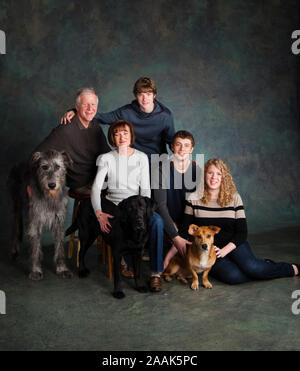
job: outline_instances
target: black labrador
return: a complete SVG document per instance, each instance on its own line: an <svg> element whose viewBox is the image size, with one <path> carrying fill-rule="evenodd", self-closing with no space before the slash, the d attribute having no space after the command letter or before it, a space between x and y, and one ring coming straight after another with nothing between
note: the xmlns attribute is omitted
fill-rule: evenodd
<svg viewBox="0 0 300 371"><path fill-rule="evenodd" d="M120 276L120 271L121 257L127 255L132 257L133 268L135 281L135 288L140 292L146 292L147 288L139 285L138 281L140 277L141 254L149 236L149 222L153 215L156 206L155 201L147 197L138 196L132 196L120 202L118 207L104 197L100 198L103 212L113 215L115 217L110 219L111 228L109 234L102 231L91 204L91 200L87 199L80 202L76 219L72 226L67 229L66 236L79 229L79 237L81 245L79 255L79 267L78 271L79 277L88 277L89 271L85 265L85 254L100 233L106 242L111 245L113 258L114 282L114 286L113 297L120 299L126 296L121 289Z"/></svg>

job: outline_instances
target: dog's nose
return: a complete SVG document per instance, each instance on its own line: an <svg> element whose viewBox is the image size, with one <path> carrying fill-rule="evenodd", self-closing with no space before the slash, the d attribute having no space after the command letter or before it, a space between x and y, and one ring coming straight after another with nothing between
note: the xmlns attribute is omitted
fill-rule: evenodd
<svg viewBox="0 0 300 371"><path fill-rule="evenodd" d="M48 183L49 190L50 189L54 189L56 187L56 183Z"/></svg>
<svg viewBox="0 0 300 371"><path fill-rule="evenodd" d="M208 247L207 244L202 244L202 248L205 250L207 250Z"/></svg>

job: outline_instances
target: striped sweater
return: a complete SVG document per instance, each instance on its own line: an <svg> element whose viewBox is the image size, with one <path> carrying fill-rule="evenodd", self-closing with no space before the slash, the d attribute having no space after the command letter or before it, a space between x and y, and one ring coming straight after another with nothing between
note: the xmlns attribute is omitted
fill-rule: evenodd
<svg viewBox="0 0 300 371"><path fill-rule="evenodd" d="M182 226L179 231L180 235L191 240L191 236L187 232L190 224L195 224L199 226L204 226L215 225L221 228L221 231L215 235L215 245L220 248L222 248L230 242L232 242L237 246L246 241L247 237L247 226L243 203L240 196L237 192L233 197L233 199L226 207L222 207L214 200L212 200L205 206L200 199L186 201L186 204L184 218Z"/></svg>

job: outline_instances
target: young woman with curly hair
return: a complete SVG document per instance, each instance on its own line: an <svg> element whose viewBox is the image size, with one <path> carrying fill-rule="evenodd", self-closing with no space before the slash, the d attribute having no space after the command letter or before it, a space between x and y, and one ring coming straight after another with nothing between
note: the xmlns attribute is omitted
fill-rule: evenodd
<svg viewBox="0 0 300 371"><path fill-rule="evenodd" d="M226 163L220 159L211 159L206 162L204 169L204 189L203 196L199 197L195 192L186 203L184 221L180 232L183 237L188 238L187 232L189 224L195 224L199 226L204 226L215 225L221 228L221 231L215 235L215 242L217 259L210 273L212 276L225 283L232 284L237 284L253 280L278 278L299 275L299 264L277 263L270 260L260 259L254 256L247 239L247 226L243 203L241 197L236 191L236 187Z"/></svg>
<svg viewBox="0 0 300 371"><path fill-rule="evenodd" d="M219 191L215 191L216 196L217 194L218 203L221 207L225 207L233 198L234 194L237 192L236 187L228 168L226 164L222 160L218 159L210 159L205 163L204 167L204 171L205 175L209 175L210 181L210 188L207 184L205 185L203 195L201 199L204 204L208 204L211 198L212 189L217 187L211 185L211 178L210 174L212 174L212 168L208 173L208 169L212 166L218 168L218 172L222 177L222 181L220 184Z"/></svg>

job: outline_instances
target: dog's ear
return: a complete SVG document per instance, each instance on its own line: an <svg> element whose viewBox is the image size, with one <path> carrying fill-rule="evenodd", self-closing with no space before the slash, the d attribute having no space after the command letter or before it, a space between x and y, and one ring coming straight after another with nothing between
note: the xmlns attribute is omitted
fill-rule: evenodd
<svg viewBox="0 0 300 371"><path fill-rule="evenodd" d="M29 161L29 165L31 169L32 168L35 167L38 163L42 156L42 153L40 152L34 152L31 156Z"/></svg>
<svg viewBox="0 0 300 371"><path fill-rule="evenodd" d="M61 154L63 156L65 165L66 167L70 167L73 163L73 161L71 157L68 152L64 151L62 151Z"/></svg>
<svg viewBox="0 0 300 371"><path fill-rule="evenodd" d="M213 232L216 234L220 232L219 231L222 229L220 227L216 226L209 226L208 228Z"/></svg>
<svg viewBox="0 0 300 371"><path fill-rule="evenodd" d="M198 231L199 227L197 225L193 224L192 223L189 227L188 232L190 235L196 235L194 234Z"/></svg>

